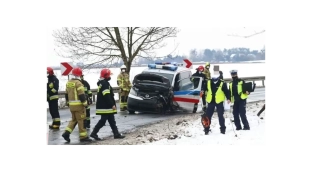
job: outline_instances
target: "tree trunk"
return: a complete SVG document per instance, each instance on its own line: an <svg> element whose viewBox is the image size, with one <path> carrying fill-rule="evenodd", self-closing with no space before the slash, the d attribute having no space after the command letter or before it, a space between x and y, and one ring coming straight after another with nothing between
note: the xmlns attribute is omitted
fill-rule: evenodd
<svg viewBox="0 0 312 171"><path fill-rule="evenodd" d="M131 65L131 61L126 62L125 64L127 68L127 72L130 76Z"/></svg>

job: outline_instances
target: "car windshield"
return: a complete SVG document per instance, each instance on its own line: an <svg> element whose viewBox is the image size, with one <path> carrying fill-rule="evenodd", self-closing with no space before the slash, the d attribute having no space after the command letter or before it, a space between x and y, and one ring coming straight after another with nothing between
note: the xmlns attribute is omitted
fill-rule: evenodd
<svg viewBox="0 0 312 171"><path fill-rule="evenodd" d="M169 78L170 84L171 85L172 85L172 81L174 76L173 74L164 73L152 72L142 72L145 73L150 73L155 74L166 77L168 80Z"/></svg>

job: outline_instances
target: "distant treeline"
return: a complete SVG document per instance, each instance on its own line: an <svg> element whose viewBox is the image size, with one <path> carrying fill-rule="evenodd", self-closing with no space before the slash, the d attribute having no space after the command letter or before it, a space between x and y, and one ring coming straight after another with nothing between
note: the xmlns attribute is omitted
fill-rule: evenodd
<svg viewBox="0 0 312 171"><path fill-rule="evenodd" d="M152 62L173 62L182 63L183 59L187 58L191 60L193 62L209 62L213 63L224 62L233 62L233 63L245 61L264 60L265 60L265 49L264 49L260 51L256 50L252 50L252 51L248 48L233 48L231 49L222 49L224 50L216 49L205 49L200 51L195 49L191 50L189 56L182 56L176 55L178 56L167 55L166 57L158 58L140 58L132 63L132 66L139 66L143 64L148 64ZM88 68L92 68L115 67L119 67L124 64L122 63L124 62L118 62L108 65L96 64ZM83 67L82 63L77 65ZM58 66L54 69L59 68Z"/></svg>

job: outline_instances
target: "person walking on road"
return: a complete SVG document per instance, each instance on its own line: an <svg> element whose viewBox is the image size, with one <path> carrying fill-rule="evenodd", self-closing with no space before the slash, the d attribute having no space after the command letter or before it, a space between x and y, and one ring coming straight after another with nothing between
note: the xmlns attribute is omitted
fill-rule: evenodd
<svg viewBox="0 0 312 171"><path fill-rule="evenodd" d="M237 77L237 70L232 70L230 71L232 79L232 80L229 85L231 100L232 104L234 101L233 110L234 121L236 128L236 130L241 130L242 128L240 120L240 117L244 126L243 130L250 130L249 122L248 122L246 114L246 101L250 93L248 91L244 90L244 86L242 85L246 82Z"/></svg>
<svg viewBox="0 0 312 171"><path fill-rule="evenodd" d="M88 137L88 133L84 127L84 121L86 117L86 108L88 105L87 99L84 91L84 87L79 78L82 76L82 71L79 67L75 67L72 71L73 78L69 80L66 84L66 92L65 97L70 109L70 111L72 114L72 119L69 123L65 130L65 131L62 135L63 138L68 142L70 142L70 135L74 129L78 122L78 124L80 141L83 142L88 142L93 140Z"/></svg>
<svg viewBox="0 0 312 171"><path fill-rule="evenodd" d="M97 98L96 105L96 115L100 115L102 117L101 118L95 126L90 136L96 140L101 140L98 136L97 134L101 128L105 125L106 121L107 119L109 123L114 135L114 138L117 139L125 138L125 136L121 135L118 130L115 119L114 114L117 114L116 103L114 97L114 93L112 87L111 87L109 82L111 79L111 71L108 69L103 69L100 74L100 79L97 84L98 86Z"/></svg>
<svg viewBox="0 0 312 171"><path fill-rule="evenodd" d="M230 103L230 98L229 91L226 84L223 80L220 80L219 76L213 76L212 79L209 79L203 91L207 91L206 100L208 104L208 107L205 114L203 115L202 116L202 121L204 128L205 135L209 135L208 134L210 130L211 119L214 112L215 108L217 108L218 118L219 119L220 131L223 134L225 134L226 129L224 115L223 117L224 111L224 107L223 103L226 97L228 103Z"/></svg>
<svg viewBox="0 0 312 171"><path fill-rule="evenodd" d="M205 67L204 74L205 74L207 79L211 79L211 74L209 70L210 68L210 64L208 61L205 65Z"/></svg>
<svg viewBox="0 0 312 171"><path fill-rule="evenodd" d="M126 69L127 69L125 65L122 65L120 69L121 69L121 73L118 75L117 80L117 85L119 86L120 90L120 111L125 111L127 108L127 101L128 97L131 87L131 85L128 73L126 73Z"/></svg>
<svg viewBox="0 0 312 171"><path fill-rule="evenodd" d="M53 70L51 67L47 67L47 75L48 79L47 88L47 99L49 106L49 111L53 120L52 124L50 125L49 126L50 129L54 129L55 130L59 129L61 121L60 122L60 118L58 106L58 99L59 81L55 75Z"/></svg>
<svg viewBox="0 0 312 171"><path fill-rule="evenodd" d="M81 81L84 86L84 91L87 97L88 105L86 109L86 119L84 121L84 127L86 128L90 128L90 106L92 103L92 94L89 83L84 79L84 75L81 75L80 80L81 78Z"/></svg>
<svg viewBox="0 0 312 171"><path fill-rule="evenodd" d="M192 76L196 76L201 77L203 78L202 85L202 90L205 86L207 81L206 75L202 72L204 72L204 68L203 66L199 66L196 70L196 74L195 72ZM201 110L206 111L206 102L205 98L206 98L204 94L202 97L202 99L203 109ZM194 83L194 88L197 88L199 83L199 79L196 79L192 78L192 82ZM195 113L197 111L198 105L199 104L195 104L193 113Z"/></svg>

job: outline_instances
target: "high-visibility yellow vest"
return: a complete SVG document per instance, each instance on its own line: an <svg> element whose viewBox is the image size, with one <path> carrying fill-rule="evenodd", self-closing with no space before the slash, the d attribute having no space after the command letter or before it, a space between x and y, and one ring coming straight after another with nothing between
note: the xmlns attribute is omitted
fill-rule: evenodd
<svg viewBox="0 0 312 171"><path fill-rule="evenodd" d="M222 90L223 82L222 80L215 94L215 102L218 104L224 101L225 99L225 95L223 91ZM212 95L211 84L211 80L208 80L207 85L208 92L207 93L206 100L209 104L212 100Z"/></svg>
<svg viewBox="0 0 312 171"><path fill-rule="evenodd" d="M243 93L242 90L243 81L241 81L239 82L238 83L237 87L238 91L238 95L239 95L241 99L247 99L248 97L248 95ZM234 98L232 88L232 82L230 82L230 85L229 85L231 93L231 102L234 102Z"/></svg>

